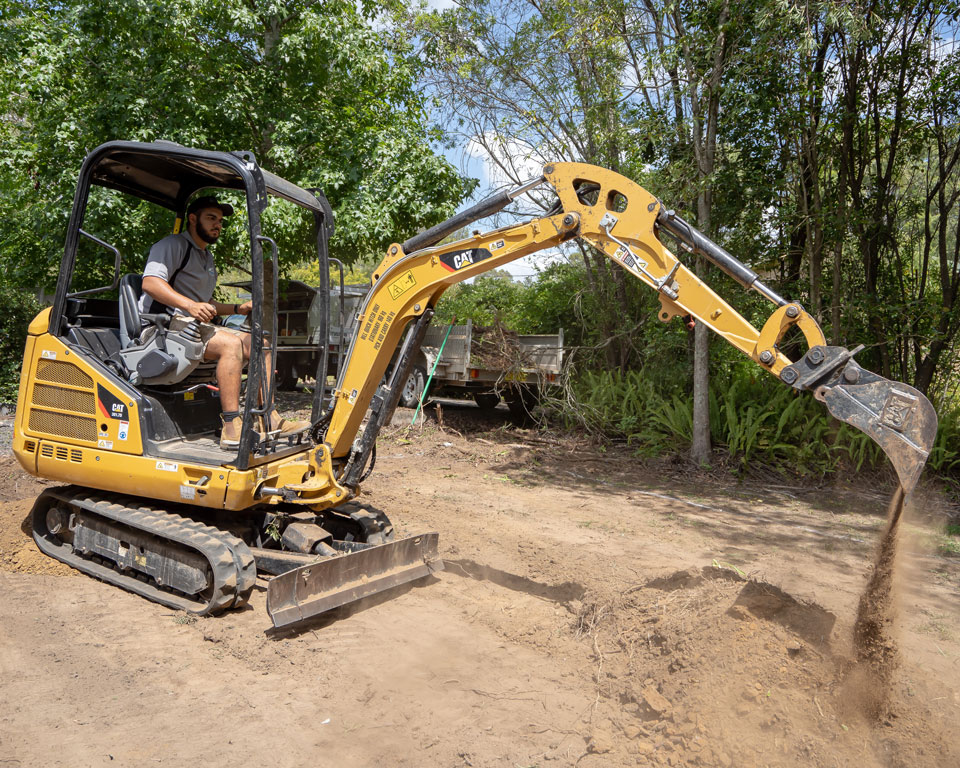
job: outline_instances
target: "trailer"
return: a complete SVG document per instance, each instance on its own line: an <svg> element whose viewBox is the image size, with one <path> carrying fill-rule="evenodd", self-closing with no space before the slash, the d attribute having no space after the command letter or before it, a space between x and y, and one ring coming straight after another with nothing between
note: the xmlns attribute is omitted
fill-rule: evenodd
<svg viewBox="0 0 960 768"><path fill-rule="evenodd" d="M433 371L430 391L438 394L471 395L480 408L491 409L497 406L502 398L517 416L527 412L539 399L544 389L557 384L562 373L563 353L563 329L556 334L514 334L496 322L493 326L478 326L468 319L464 325L434 325L427 330L418 359L401 395L401 403L416 403L422 393L427 373Z"/></svg>
<svg viewBox="0 0 960 768"><path fill-rule="evenodd" d="M401 396L401 405L414 408L423 394L431 372L431 393L473 397L478 406L485 409L495 408L502 398L517 415L526 412L538 401L543 389L557 383L562 373L563 353L563 333L531 335L513 333L499 324L488 327L476 325L468 318L465 324L451 326L439 324L428 329ZM277 387L286 390L295 389L300 379L314 378L319 362L321 301L316 289L299 280L281 281L277 307ZM330 337L328 372L333 378L338 375L344 344L352 337L363 300L370 288L368 284L344 285L342 308L340 287L332 288L329 304Z"/></svg>

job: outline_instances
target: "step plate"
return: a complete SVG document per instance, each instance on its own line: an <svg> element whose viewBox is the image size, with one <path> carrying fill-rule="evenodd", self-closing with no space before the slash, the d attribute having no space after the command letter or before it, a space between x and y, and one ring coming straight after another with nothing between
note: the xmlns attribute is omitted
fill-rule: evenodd
<svg viewBox="0 0 960 768"><path fill-rule="evenodd" d="M328 558L287 572L270 580L267 593L267 609L275 627L282 627L434 573L443 570L443 563L438 554L439 533L425 533L343 555Z"/></svg>

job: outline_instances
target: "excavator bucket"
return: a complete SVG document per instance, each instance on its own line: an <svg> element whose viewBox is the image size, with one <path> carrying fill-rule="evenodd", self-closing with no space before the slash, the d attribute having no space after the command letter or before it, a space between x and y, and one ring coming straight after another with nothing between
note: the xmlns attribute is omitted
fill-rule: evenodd
<svg viewBox="0 0 960 768"><path fill-rule="evenodd" d="M842 347L814 346L804 357L781 371L780 378L797 389L812 390L816 398L823 401L832 415L864 432L879 445L894 466L904 493L908 494L915 488L936 438L938 423L937 415L930 401L914 387L887 379L859 366L853 357L862 347L849 351Z"/></svg>
<svg viewBox="0 0 960 768"><path fill-rule="evenodd" d="M275 627L282 627L397 586L443 570L443 563L438 554L439 533L426 533L336 556L324 558L275 576L269 583L267 594L267 609Z"/></svg>
<svg viewBox="0 0 960 768"><path fill-rule="evenodd" d="M872 438L883 450L893 465L905 494L909 494L917 483L936 439L938 420L933 406L923 394L913 387L888 380L861 368L861 379L855 384L843 383L823 391L823 400L831 414L836 418L860 429Z"/></svg>

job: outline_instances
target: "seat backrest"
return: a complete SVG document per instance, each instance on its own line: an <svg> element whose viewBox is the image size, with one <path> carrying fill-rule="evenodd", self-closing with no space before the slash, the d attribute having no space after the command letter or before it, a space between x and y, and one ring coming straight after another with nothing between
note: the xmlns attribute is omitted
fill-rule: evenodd
<svg viewBox="0 0 960 768"><path fill-rule="evenodd" d="M142 278L141 274L128 273L122 277L119 283L119 311L121 348L126 348L137 341L141 334L141 320L139 308L139 302L142 292Z"/></svg>

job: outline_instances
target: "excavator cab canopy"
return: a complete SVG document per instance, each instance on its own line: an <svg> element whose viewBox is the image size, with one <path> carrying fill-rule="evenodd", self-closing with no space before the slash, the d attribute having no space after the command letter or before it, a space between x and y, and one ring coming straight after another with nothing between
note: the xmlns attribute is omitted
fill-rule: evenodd
<svg viewBox="0 0 960 768"><path fill-rule="evenodd" d="M115 224L130 213L132 223L143 219L137 201L143 201L175 213L174 232L181 231L189 202L202 190L226 190L241 194L246 215L237 218L245 223L244 249L249 248L252 309L250 317L252 342L247 386L266 393L263 408L272 408L273 387L272 366L267 367L263 350L275 347L278 244L261 229L261 214L275 197L306 210L313 222L314 256L324 263L320 270L321 283L327 282L327 242L333 231L333 212L320 190L307 190L261 168L252 153L214 151L190 148L169 141L141 142L115 141L104 143L88 154L81 166L49 323L50 333L87 350L107 364L116 357L113 340L118 322L121 348L126 351L125 329L132 324L138 328L141 322L123 307L133 306L139 294L139 275L148 246L141 235L139 246L129 242L122 254L124 233L118 233L120 248L110 242L108 234L86 231L97 228L102 214ZM244 413L244 432L236 464L244 469L252 450L274 450L261 444L256 449L249 426L253 417L248 403ZM175 387L193 369L180 363L168 376L166 367L145 384ZM113 281L98 287L86 287L81 284L105 279L112 255ZM92 272L87 251L96 248L97 271ZM127 195L125 203L101 205L119 191L118 200ZM148 233L155 243L164 233L158 231ZM139 379L131 372L130 383L137 387ZM321 296L328 297L327 285L322 285ZM83 290L75 288L75 275ZM110 191L104 197L96 188ZM211 419L218 417L211 406Z"/></svg>
<svg viewBox="0 0 960 768"><path fill-rule="evenodd" d="M80 171L51 317L51 331L61 332L65 305L72 281L80 238L86 237L116 253L117 261L113 285L83 292L94 293L115 289L120 276L120 254L109 245L86 233L82 226L92 185L115 190L174 211L182 221L189 201L200 190L215 188L240 191L245 194L253 272L257 272L262 255L260 215L269 204L269 197L284 199L311 212L314 217L319 248L322 230L324 244L333 232L333 211L320 190L307 190L261 168L251 152L225 152L189 148L170 141L161 140L149 143L118 141L104 143L88 154Z"/></svg>
<svg viewBox="0 0 960 768"><path fill-rule="evenodd" d="M87 158L91 183L121 191L180 213L190 198L199 190L214 187L226 189L245 190L248 184L249 165L256 162L251 153L197 150L166 141L159 141L148 144L116 141L102 145ZM309 191L267 171L257 168L266 194L284 199L320 214L327 213L322 200Z"/></svg>

